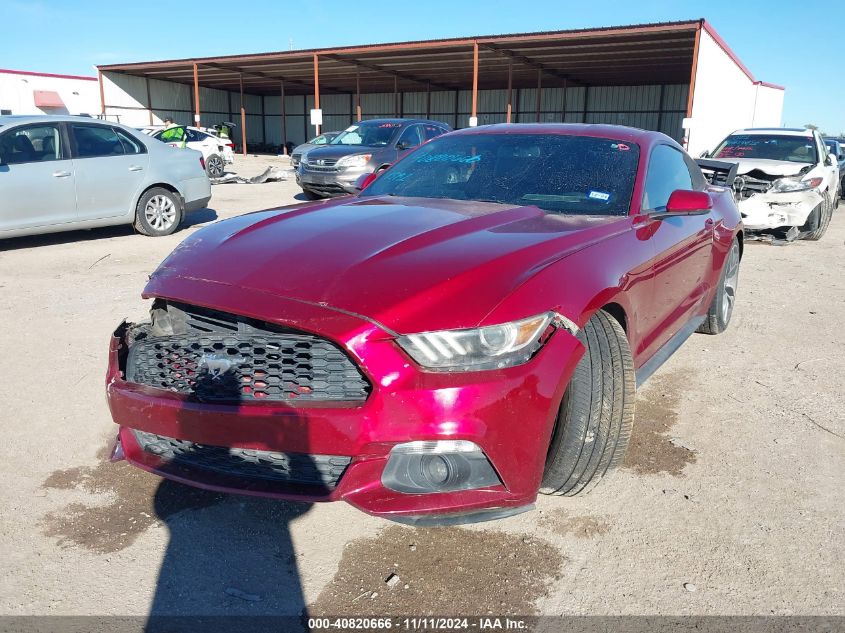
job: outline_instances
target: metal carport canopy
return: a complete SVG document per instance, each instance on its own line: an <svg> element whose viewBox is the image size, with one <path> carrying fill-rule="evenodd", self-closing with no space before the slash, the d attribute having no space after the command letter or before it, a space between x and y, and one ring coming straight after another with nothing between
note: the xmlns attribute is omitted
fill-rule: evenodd
<svg viewBox="0 0 845 633"><path fill-rule="evenodd" d="M278 95L281 80L288 95L314 94L315 90L315 69L319 66L319 91L326 93L367 93L433 89L443 90L468 89L476 80L477 89L503 88L510 69L513 88L536 86L541 74L543 86L580 85L601 86L670 83L689 83L694 62L695 38L704 20L630 26L473 37L173 60L98 66L99 71L117 72L188 84L197 84L206 87L239 91L243 80L243 91L259 95ZM477 48L477 74L473 63Z"/></svg>

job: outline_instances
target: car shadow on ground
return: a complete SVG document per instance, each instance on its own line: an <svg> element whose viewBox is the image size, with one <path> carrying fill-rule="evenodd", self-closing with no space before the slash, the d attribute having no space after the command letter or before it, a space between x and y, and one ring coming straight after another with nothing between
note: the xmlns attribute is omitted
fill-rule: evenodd
<svg viewBox="0 0 845 633"><path fill-rule="evenodd" d="M309 511L313 504L262 497L219 493L187 486L170 480L162 480L154 496L153 511L169 530L169 540L163 557L144 633L189 633L305 631L307 613L290 528L291 523ZM287 461L277 453L260 453L185 441L164 464L164 472L173 477L203 477L204 485L253 490L277 490L289 476L318 475L319 469L309 454L307 435L303 434L295 445L297 460L289 452ZM253 424L242 426L231 440L236 446L268 446L277 440L277 427ZM178 438L198 437L206 421L199 420L191 408L177 410L169 433ZM241 408L256 404L246 394L252 389L244 386L230 371L209 378L217 386L235 380ZM307 428L307 420L292 409L281 426ZM326 490L315 486L314 494L326 494Z"/></svg>
<svg viewBox="0 0 845 633"><path fill-rule="evenodd" d="M78 242L91 241L128 236L137 233L132 225L127 224L122 225L90 229L67 231L37 235L0 239L0 252L41 247ZM187 214L176 233L190 227L213 222L219 218L217 211L211 208L205 208Z"/></svg>
<svg viewBox="0 0 845 633"><path fill-rule="evenodd" d="M240 631L305 631L305 602L289 527L292 522L310 510L311 504L223 494L201 490L164 480L157 490L154 501L155 514L169 529L169 541L161 563L157 582L144 633Z"/></svg>

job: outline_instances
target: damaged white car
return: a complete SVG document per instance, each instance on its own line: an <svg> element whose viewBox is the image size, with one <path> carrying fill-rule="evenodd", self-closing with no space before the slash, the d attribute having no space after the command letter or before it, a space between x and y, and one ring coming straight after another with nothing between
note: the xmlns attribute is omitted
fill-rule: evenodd
<svg viewBox="0 0 845 633"><path fill-rule="evenodd" d="M729 135L710 155L715 161L703 160L697 161L713 183L731 185L747 231L786 230L790 236L817 241L826 231L840 194L839 162L831 156L821 136L814 130L802 129L768 128L739 130ZM720 172L720 164L729 168Z"/></svg>

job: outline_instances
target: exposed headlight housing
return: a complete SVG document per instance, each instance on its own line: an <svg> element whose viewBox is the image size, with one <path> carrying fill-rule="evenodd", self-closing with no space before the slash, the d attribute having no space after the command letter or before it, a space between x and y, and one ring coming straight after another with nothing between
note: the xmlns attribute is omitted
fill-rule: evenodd
<svg viewBox="0 0 845 633"><path fill-rule="evenodd" d="M804 180L797 178L782 178L775 180L770 191L777 193L788 193L805 191L819 187L822 183L823 179L819 177L815 177Z"/></svg>
<svg viewBox="0 0 845 633"><path fill-rule="evenodd" d="M355 154L353 155L343 157L337 161L336 165L338 168L365 167L371 158L372 154Z"/></svg>
<svg viewBox="0 0 845 633"><path fill-rule="evenodd" d="M396 342L419 364L425 368L446 371L470 371L510 367L527 362L542 345L545 340L544 335L554 319L554 313L550 312L517 321L480 328L427 332L399 337Z"/></svg>

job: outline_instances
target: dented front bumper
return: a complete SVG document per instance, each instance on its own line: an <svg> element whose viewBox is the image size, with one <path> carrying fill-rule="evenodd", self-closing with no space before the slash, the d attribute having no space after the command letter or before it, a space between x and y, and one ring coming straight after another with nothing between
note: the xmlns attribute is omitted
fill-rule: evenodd
<svg viewBox="0 0 845 633"><path fill-rule="evenodd" d="M738 202L738 208L742 216L744 227L748 230L761 230L795 226L799 227L805 224L812 211L824 200L821 194L815 190L802 191L785 193L760 193Z"/></svg>

